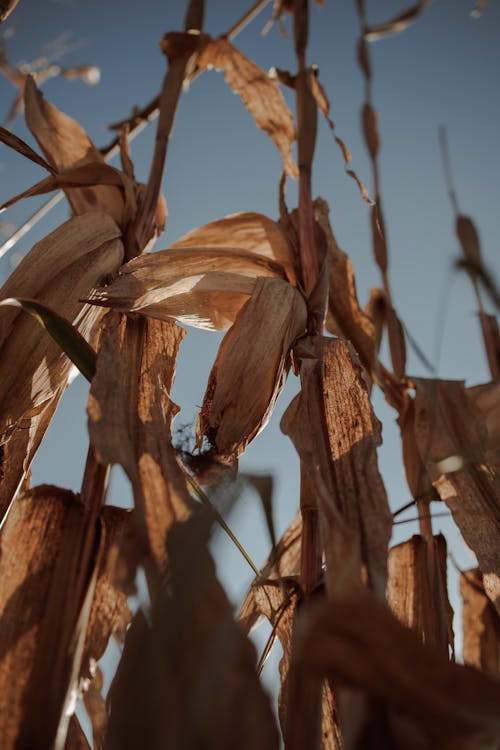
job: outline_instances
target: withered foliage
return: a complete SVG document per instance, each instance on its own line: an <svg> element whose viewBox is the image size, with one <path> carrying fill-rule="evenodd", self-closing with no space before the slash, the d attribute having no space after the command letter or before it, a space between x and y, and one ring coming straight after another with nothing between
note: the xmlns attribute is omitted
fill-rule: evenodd
<svg viewBox="0 0 500 750"><path fill-rule="evenodd" d="M0 142L45 171L40 181L4 203L63 189L72 217L33 247L0 290L0 744L3 749L109 750L145 748L276 749L347 750L499 747L500 537L500 339L497 319L484 309L480 286L487 277L473 220L459 212L449 178L457 237L475 293L491 381L467 388L461 380L418 379L407 374L406 331L393 304L380 184L380 131L372 91L371 42L403 30L418 18L428 2L417 2L386 22L368 24L363 0L355 0L361 26L357 57L366 87L360 120L372 171L374 201L352 169L350 152L335 132L327 95L308 60L308 0L274 3L273 20L292 14L297 72L278 70L269 75L234 46L233 37L265 3L258 3L226 34L216 38L203 33L204 1L190 0L183 30L166 34L160 42L168 67L157 100L118 127L121 168L111 167L80 124L45 100L32 77L17 75L28 127L42 152L0 127ZM280 218L242 211L195 228L163 250L149 252L168 218L161 190L175 116L183 90L211 67L221 71L260 129L271 138L281 154ZM198 482L212 492L237 473L238 459L270 419L290 371L300 376L300 390L284 412L280 428L292 440L300 466L300 491L290 501L290 524L259 571ZM373 255L381 278L365 305L358 299L353 264L334 236L326 200L312 197L318 109L324 116L369 208ZM82 370L91 382L88 404L89 451L79 494L49 485L29 489L30 465L77 363L86 361ZM187 332L179 324L226 332L211 369L198 418L193 453L174 449L171 424L179 409L171 397L179 348ZM376 458L382 431L369 397L377 386L397 413L408 488L419 513L420 533L390 549L393 518ZM451 606L448 601L446 540L432 531L431 501L443 500L479 566L462 574L464 666L455 664ZM209 552L210 530L216 517L257 573L236 618ZM128 144L130 130L157 110L159 118L147 184L137 183ZM105 504L110 465L120 464L131 483L135 508L126 510ZM280 643L278 725L259 673L276 642ZM107 694L105 653L112 637L123 650ZM272 631L260 656L248 636L264 616ZM288 211L284 198L286 177L298 177L298 208ZM277 85L292 88L297 108L293 115ZM381 362L380 345L386 335L392 367ZM74 710L77 698L89 721L80 723ZM1 21L17 4L0 1ZM138 569L147 579L137 605ZM205 462L212 480L203 482L198 468Z"/></svg>

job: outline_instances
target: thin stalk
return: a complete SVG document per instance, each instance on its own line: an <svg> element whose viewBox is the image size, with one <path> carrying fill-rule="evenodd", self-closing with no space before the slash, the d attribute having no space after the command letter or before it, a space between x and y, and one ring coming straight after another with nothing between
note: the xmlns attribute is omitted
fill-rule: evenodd
<svg viewBox="0 0 500 750"><path fill-rule="evenodd" d="M260 571L242 544L228 525L225 520L196 481L186 473L187 482L190 488L197 497L211 512L217 522L234 544L246 561L256 576L260 576Z"/></svg>
<svg viewBox="0 0 500 750"><path fill-rule="evenodd" d="M398 521L394 521L392 525L401 525L407 523L420 521L424 519L433 518L449 518L453 515L449 512L438 512L440 513L420 515L407 519L403 519Z"/></svg>
<svg viewBox="0 0 500 750"><path fill-rule="evenodd" d="M230 40L232 39L243 30L264 7L269 4L270 0L257 0L245 13L238 21L234 23L231 27L223 36Z"/></svg>

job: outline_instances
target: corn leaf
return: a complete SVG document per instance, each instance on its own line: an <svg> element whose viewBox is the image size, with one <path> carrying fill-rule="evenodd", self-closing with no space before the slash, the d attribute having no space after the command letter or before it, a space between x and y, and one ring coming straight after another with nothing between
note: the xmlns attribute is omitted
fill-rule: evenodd
<svg viewBox="0 0 500 750"><path fill-rule="evenodd" d="M169 588L153 606L149 624L140 611L136 616L127 634L123 656L110 693L111 710L105 746L108 750L144 747L156 750L167 747L199 748L204 746L220 750L237 748L270 750L279 747L278 734L269 700L255 674L255 650L233 619L231 606L215 576L214 565L205 547L206 535L202 517L175 526L168 538L166 555L171 562L169 570Z"/></svg>
<svg viewBox="0 0 500 750"><path fill-rule="evenodd" d="M33 78L27 77L24 93L26 123L49 162L58 173L77 166L95 163L105 163L101 154L78 123L46 101L34 82ZM124 200L116 184L99 185L99 178L91 188L73 189L68 184L66 194L74 212L80 214L89 211L101 210L110 214L121 227L127 218L124 214Z"/></svg>
<svg viewBox="0 0 500 750"><path fill-rule="evenodd" d="M417 635L400 624L384 605L367 593L326 604L318 609L302 636L298 649L298 661L307 669L342 684L363 690L376 701L378 717L383 716L384 710L389 712L385 725L384 747L452 747L458 750L474 750L479 747L494 749L500 740L500 718L498 712L500 687L497 681L468 667L459 666L420 642ZM341 725L345 733L356 716L341 713Z"/></svg>
<svg viewBox="0 0 500 750"><path fill-rule="evenodd" d="M415 631L423 642L448 656L448 646L454 644L450 641L451 621L452 612L448 600L446 586L446 541L442 535L434 537L435 554L430 557L426 540L416 535L410 539L391 548L388 560L388 577L387 600L392 611L401 623Z"/></svg>
<svg viewBox="0 0 500 750"><path fill-rule="evenodd" d="M326 567L326 585L329 596L337 596L361 586L362 566L366 568L367 581L381 600L385 599L387 552L392 526L385 490L377 466L376 447L380 442L380 424L373 413L359 360L347 342L311 336L295 349L295 356L302 358L300 367L302 391L291 403L281 420L281 430L293 440L308 480L303 486L308 496L301 500L301 507L318 507L322 545L325 551Z"/></svg>
<svg viewBox="0 0 500 750"><path fill-rule="evenodd" d="M290 282L296 285L295 258L294 249L287 234L281 225L262 214L251 212L234 214L212 222L190 232L172 244L172 249L196 248L203 247L217 249L237 250L265 257L282 265Z"/></svg>
<svg viewBox="0 0 500 750"><path fill-rule="evenodd" d="M372 370L376 359L377 353L375 327L373 321L361 308L358 301L353 267L348 255L341 250L338 245L330 224L328 215L329 211L328 205L321 199L316 199L314 204L315 218L325 235L327 242L329 265L329 288L327 329L336 335L347 338L351 342L368 372Z"/></svg>
<svg viewBox="0 0 500 750"><path fill-rule="evenodd" d="M81 334L64 318L49 308L33 300L14 298L8 298L0 301L0 306L10 305L20 307L30 313L41 325L86 378L90 383L95 372L96 353Z"/></svg>
<svg viewBox="0 0 500 750"><path fill-rule="evenodd" d="M470 402L462 381L414 380L416 389L415 410L415 430L417 445L426 468L440 497L448 506L466 542L476 555L483 577L485 590L498 611L500 607L500 480L496 473L486 463L488 448L488 435L484 417Z"/></svg>
<svg viewBox="0 0 500 750"><path fill-rule="evenodd" d="M254 119L258 127L265 131L272 139L280 151L286 173L295 178L298 173L297 167L292 158L291 149L296 136L292 116L281 94L275 84L265 72L233 46L228 40L221 38L215 40L208 40L199 55L197 65L202 70L212 67L223 72L226 80L232 90L240 96L245 106Z"/></svg>
<svg viewBox="0 0 500 750"><path fill-rule="evenodd" d="M112 307L123 312L140 312L162 320L176 319L180 322L194 326L209 329L226 329L233 323L239 311L254 291L258 277L284 278L285 273L280 265L266 258L241 251L197 247L180 250L166 250L134 259L121 268L119 277L107 287L93 290L89 298L92 303Z"/></svg>
<svg viewBox="0 0 500 750"><path fill-rule="evenodd" d="M402 32L408 28L418 17L429 3L429 0L419 0L406 10L389 20L382 23L367 26L364 30L364 39L370 42L376 41L385 37Z"/></svg>
<svg viewBox="0 0 500 750"><path fill-rule="evenodd" d="M59 399L68 382L73 365L53 340L40 335L39 324L19 308L1 307L0 312L0 441L3 447L3 476L0 480L0 516L4 514L27 470ZM123 258L123 248L118 227L110 217L102 213L72 218L33 247L0 290L0 298L27 298L50 308L73 325L92 347L97 324L103 314L96 308L83 305L78 299L87 295L90 289L103 278L116 272ZM22 370L17 366L20 360L23 364Z"/></svg>
<svg viewBox="0 0 500 750"><path fill-rule="evenodd" d="M173 323L141 318L131 319L113 312L106 316L97 363L97 371L91 387L88 405L90 439L101 461L106 464L121 464L133 485L137 527L143 552L151 555L146 561L150 585L165 567L165 537L172 524L189 516L192 504L183 474L170 441L171 422L178 409L169 397L174 377L176 356L184 332ZM119 379L114 376L117 370L123 374Z"/></svg>

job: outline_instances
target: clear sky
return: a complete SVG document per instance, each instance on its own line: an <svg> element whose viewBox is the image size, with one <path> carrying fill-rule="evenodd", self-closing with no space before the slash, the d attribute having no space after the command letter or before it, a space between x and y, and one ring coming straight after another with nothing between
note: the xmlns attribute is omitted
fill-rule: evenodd
<svg viewBox="0 0 500 750"><path fill-rule="evenodd" d="M500 183L500 100L500 4L490 0L479 20L471 18L472 0L434 0L408 31L371 45L374 81L373 95L382 139L380 164L395 305L408 328L443 377L466 379L470 385L489 380L470 283L452 269L458 250L439 152L438 125L447 127L455 183L461 210L475 219L486 264L498 276L498 246ZM158 44L163 32L182 28L185 2L157 0L23 0L0 30L12 62L29 61L56 48L70 47L58 63L67 67L91 62L101 69L101 82L93 87L56 78L44 85L46 98L82 123L98 147L111 140L106 126L129 115L133 106L143 106L158 92L166 65ZM165 248L180 235L211 220L238 211L258 211L277 218L278 181L281 169L279 154L216 72L201 75L182 98L169 150L164 187L169 209L168 228L155 247ZM371 173L361 136L359 111L363 98L363 81L356 62L355 47L360 28L351 0L326 0L324 9L312 3L309 62L319 65L320 78L330 98L337 131L352 151L353 166L369 188ZM366 302L370 287L381 284L371 254L368 211L353 181L344 175L343 163L326 123L320 121L313 177L314 193L328 199L336 238L354 263L360 300ZM67 394L34 467L34 482L50 482L78 490L86 452L85 423L86 383L80 377ZM293 378L281 398L272 425L257 438L240 464L245 471L273 472L276 480L275 514L278 530L283 531L298 505L298 465L291 445L279 430L279 419L297 386ZM220 335L190 330L181 355L173 398L183 407L178 423L191 423L199 406ZM270 15L271 5L236 38L235 44L261 66L294 69L292 34L283 39L275 26L265 38L259 33ZM401 465L400 444L393 413L375 393L375 409L384 426L380 463L393 508L410 500ZM257 499L248 493L229 519L259 565L265 558L268 544ZM0 200L5 200L43 177L41 170L0 145ZM205 31L217 35L227 30L250 5L249 0L215 0L207 2ZM251 578L234 549L223 544L218 556L220 573L236 601ZM0 279L5 280L15 253L22 254L69 214L63 203L0 262ZM151 125L133 144L132 155L139 179L147 178L155 127ZM369 20L383 21L411 4L389 0L367 1ZM2 215L1 219L18 226L41 202L32 198ZM0 78L0 118L8 110L14 91L7 81ZM113 482L113 501L129 502L128 489L117 473ZM431 376L410 349L408 373ZM453 552L465 566L472 560L454 535ZM416 523L397 527L396 541L417 532ZM20 117L12 126L15 133L32 142ZM289 207L295 204L296 186L288 187ZM450 522L438 521L435 528L452 529Z"/></svg>

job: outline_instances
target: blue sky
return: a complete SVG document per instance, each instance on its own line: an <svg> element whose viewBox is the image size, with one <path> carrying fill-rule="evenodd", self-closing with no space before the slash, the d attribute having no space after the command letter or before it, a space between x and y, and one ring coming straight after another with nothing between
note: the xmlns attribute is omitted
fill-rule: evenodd
<svg viewBox="0 0 500 750"><path fill-rule="evenodd" d="M465 379L469 385L489 380L470 283L452 269L458 250L439 152L438 126L446 125L460 209L474 219L480 234L485 262L498 278L499 134L500 5L490 0L480 20L470 18L474 3L467 0L434 0L409 30L371 45L374 104L378 111L381 136L380 168L395 306L408 328L443 377ZM47 98L82 124L99 147L112 137L105 126L127 116L134 105L143 106L158 92L166 66L158 44L163 32L183 28L184 2L112 0L22 0L0 33L12 32L6 44L12 63L31 60L62 35L71 49L58 62L66 67L90 62L101 69L101 82L95 87L54 78L43 87ZM181 100L168 155L164 185L169 211L168 229L155 246L160 250L189 229L236 211L259 211L276 218L280 157L271 141L260 131L217 72L200 75ZM359 113L363 98L363 81L354 55L359 29L353 2L326 0L324 9L311 2L310 62L319 65L320 78L330 98L337 131L352 151L354 168L370 189L371 174L361 134ZM345 176L342 160L327 125L320 120L312 191L328 200L336 238L354 263L360 300L364 303L372 286L381 285L371 252L368 209L352 180ZM67 394L34 467L34 480L78 489L86 453L85 418L86 385L80 377ZM284 529L298 505L298 469L291 443L279 432L279 418L298 385L291 377L271 424L256 440L241 463L243 469L274 473L276 481L275 515L279 532ZM192 422L199 404L220 335L190 330L182 351L173 398L183 407L178 422ZM236 38L235 44L261 66L294 69L292 34L284 39L274 27L265 38L259 33L270 14L271 5ZM392 507L398 507L410 499L402 471L396 416L375 393L375 409L384 426L380 463ZM269 545L256 497L245 496L230 520L257 563L262 563ZM42 177L41 170L0 146L0 200L5 200ZM216 35L227 30L250 5L249 0L216 0L207 3L205 31ZM218 569L236 601L251 577L233 548L221 545ZM133 142L132 155L139 179L146 180L155 128L153 124ZM69 215L63 203L15 247L20 255ZM409 4L387 0L367 1L369 20L383 21ZM40 203L32 198L4 213L1 218L18 226ZM129 502L128 488L117 472L113 481L113 501ZM0 78L0 116L7 111L14 89ZM455 533L450 536L454 553L465 566L472 561ZM430 376L410 349L408 373ZM396 541L417 532L415 523L397 527ZM7 278L13 253L0 261L0 280ZM32 142L20 117L11 127L20 136ZM296 205L296 186L288 186L289 207ZM451 523L438 521L435 527L450 531Z"/></svg>

